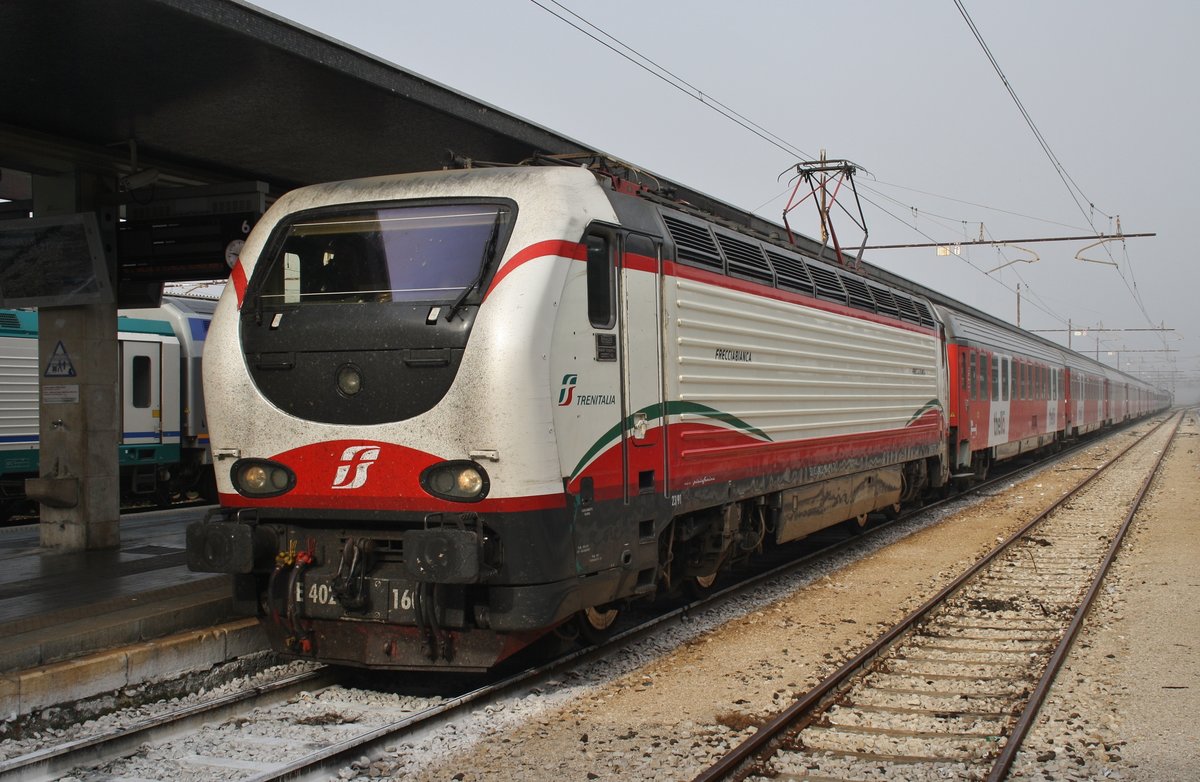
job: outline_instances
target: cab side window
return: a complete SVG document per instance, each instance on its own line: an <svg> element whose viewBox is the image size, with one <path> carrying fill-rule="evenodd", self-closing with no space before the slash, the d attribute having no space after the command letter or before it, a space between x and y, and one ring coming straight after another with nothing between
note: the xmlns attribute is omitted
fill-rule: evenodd
<svg viewBox="0 0 1200 782"><path fill-rule="evenodd" d="M615 274L612 249L613 243L606 235L592 234L585 238L587 253L586 265L587 287L587 305L589 321L594 328L605 329L612 328L616 322L615 299Z"/></svg>

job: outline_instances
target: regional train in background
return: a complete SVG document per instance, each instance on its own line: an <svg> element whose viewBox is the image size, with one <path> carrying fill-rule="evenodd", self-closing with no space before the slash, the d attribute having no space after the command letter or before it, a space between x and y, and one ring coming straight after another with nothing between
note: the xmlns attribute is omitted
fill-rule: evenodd
<svg viewBox="0 0 1200 782"><path fill-rule="evenodd" d="M150 503L163 506L173 498L192 496L216 501L201 381L202 354L216 299L190 296L164 296L159 307L121 310L118 319L121 412L118 446L122 507ZM24 493L24 480L39 473L39 392L38 313L33 310L0 310L0 522L15 514L37 509Z"/></svg>
<svg viewBox="0 0 1200 782"><path fill-rule="evenodd" d="M195 570L235 574L235 600L261 618L275 648L290 655L345 665L397 670L488 669L552 630L591 639L604 634L627 601L711 585L719 573L755 553L979 477L994 463L1160 410L1171 400L1152 386L879 270L824 259L813 240L792 244L758 218L717 215L597 168L535 165L404 174L302 188L279 199L252 230L214 315L203 368L220 508L188 528L188 563Z"/></svg>

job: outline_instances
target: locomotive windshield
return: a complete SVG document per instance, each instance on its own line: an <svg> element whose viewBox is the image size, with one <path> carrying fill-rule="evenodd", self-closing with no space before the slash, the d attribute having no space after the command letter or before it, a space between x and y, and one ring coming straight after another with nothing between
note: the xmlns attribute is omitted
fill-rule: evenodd
<svg viewBox="0 0 1200 782"><path fill-rule="evenodd" d="M503 205L489 204L436 205L371 208L325 215L301 214L283 226L286 235L260 282L259 293L262 305L339 303L346 302L461 303L482 280L509 212Z"/></svg>

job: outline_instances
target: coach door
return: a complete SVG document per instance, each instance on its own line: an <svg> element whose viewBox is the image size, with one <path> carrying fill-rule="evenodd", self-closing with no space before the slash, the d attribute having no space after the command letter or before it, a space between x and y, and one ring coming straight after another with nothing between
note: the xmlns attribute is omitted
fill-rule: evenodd
<svg viewBox="0 0 1200 782"><path fill-rule="evenodd" d="M622 388L622 417L626 476L625 485L625 504L638 506L649 517L656 505L655 498L665 492L666 482L664 448L666 440L666 420L662 392L661 285L660 243L645 235L622 232L619 266L620 270L619 300Z"/></svg>
<svg viewBox="0 0 1200 782"><path fill-rule="evenodd" d="M121 340L121 350L123 414L121 445L160 445L162 437L161 414L161 343Z"/></svg>

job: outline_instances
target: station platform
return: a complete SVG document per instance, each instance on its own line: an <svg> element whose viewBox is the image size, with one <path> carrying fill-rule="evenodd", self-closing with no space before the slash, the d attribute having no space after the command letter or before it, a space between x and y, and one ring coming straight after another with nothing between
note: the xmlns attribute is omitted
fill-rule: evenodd
<svg viewBox="0 0 1200 782"><path fill-rule="evenodd" d="M265 640L254 619L240 619L233 614L230 576L189 572L186 566L185 531L187 524L203 517L206 507L123 515L120 522L120 547L103 551L61 552L40 549L38 525L0 528L0 719L9 719L32 711L191 670L203 669L240 655L267 648Z"/></svg>

